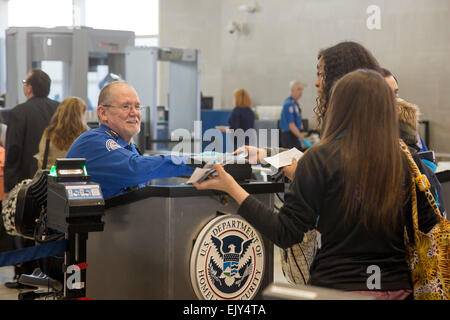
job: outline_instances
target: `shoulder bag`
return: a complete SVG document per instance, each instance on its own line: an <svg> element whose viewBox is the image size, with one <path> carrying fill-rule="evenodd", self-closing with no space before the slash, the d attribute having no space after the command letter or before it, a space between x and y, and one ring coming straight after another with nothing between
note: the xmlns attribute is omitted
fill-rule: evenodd
<svg viewBox="0 0 450 320"><path fill-rule="evenodd" d="M405 229L405 242L407 254L407 262L409 266L413 285L414 300L450 300L450 222L441 216L438 207L430 190L430 184L426 176L420 172L409 151L407 146L401 141L401 148L408 158L409 168L412 175L411 187L412 209L412 217L414 233L414 242L410 241ZM418 227L417 188L422 192L424 192L428 201L438 218L437 224L427 233L420 231Z"/></svg>

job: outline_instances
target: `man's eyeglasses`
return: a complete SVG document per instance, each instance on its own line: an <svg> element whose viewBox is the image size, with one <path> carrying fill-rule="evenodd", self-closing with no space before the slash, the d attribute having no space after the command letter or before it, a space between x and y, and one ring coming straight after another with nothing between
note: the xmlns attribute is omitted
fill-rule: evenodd
<svg viewBox="0 0 450 320"><path fill-rule="evenodd" d="M23 86L24 85L28 84L26 79L23 79L22 82Z"/></svg>
<svg viewBox="0 0 450 320"><path fill-rule="evenodd" d="M117 106L105 104L102 105L105 107L114 107L119 109L123 112L130 112L132 110L133 106L136 111L137 112L141 112L143 109L144 108L139 105L129 105Z"/></svg>

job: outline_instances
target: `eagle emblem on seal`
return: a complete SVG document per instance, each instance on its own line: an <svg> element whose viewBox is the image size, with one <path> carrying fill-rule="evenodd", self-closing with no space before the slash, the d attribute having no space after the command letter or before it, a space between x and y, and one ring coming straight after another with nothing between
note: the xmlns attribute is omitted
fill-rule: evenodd
<svg viewBox="0 0 450 320"><path fill-rule="evenodd" d="M221 239L211 235L211 241L215 251L211 256L211 257L208 269L208 274L215 283L216 286L223 286L224 283L226 287L241 287L246 281L251 272L253 263L251 251L249 249L255 238L252 238L245 240L237 236L229 236Z"/></svg>

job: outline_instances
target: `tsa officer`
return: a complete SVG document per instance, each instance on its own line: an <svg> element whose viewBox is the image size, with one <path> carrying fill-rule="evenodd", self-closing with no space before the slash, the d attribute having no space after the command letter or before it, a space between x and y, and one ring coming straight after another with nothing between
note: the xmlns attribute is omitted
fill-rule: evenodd
<svg viewBox="0 0 450 320"><path fill-rule="evenodd" d="M298 101L302 96L303 92L303 85L298 81L293 80L290 84L290 88L291 94L284 102L281 114L280 123L281 134L280 135L280 146L286 148L291 148L295 147L300 150L304 150L302 143L308 148L312 145L305 139L304 135L300 132L302 128L302 121L301 110Z"/></svg>
<svg viewBox="0 0 450 320"><path fill-rule="evenodd" d="M66 158L85 158L87 170L93 181L99 183L105 199L115 196L136 188L146 187L147 180L192 174L193 168L186 165L187 157L157 155L153 156L142 156L130 139L140 131L142 108L136 91L131 85L123 81L116 81L105 86L100 93L97 111L100 127L84 133L73 143L67 154Z"/></svg>

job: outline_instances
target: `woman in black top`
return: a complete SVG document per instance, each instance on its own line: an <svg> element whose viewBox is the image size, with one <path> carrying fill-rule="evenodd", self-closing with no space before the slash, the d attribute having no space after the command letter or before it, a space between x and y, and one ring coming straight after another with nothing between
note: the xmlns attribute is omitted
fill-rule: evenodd
<svg viewBox="0 0 450 320"><path fill-rule="evenodd" d="M248 93L245 89L236 89L233 94L233 104L234 108L232 112L228 121L230 128L234 130L233 136L234 146L234 151L243 144L248 145L252 141L249 141L249 136L244 136L245 131L254 128L255 115L251 108L251 101L250 97ZM239 131L237 132L235 131L242 128L243 132ZM256 144L256 141L252 142Z"/></svg>
<svg viewBox="0 0 450 320"><path fill-rule="evenodd" d="M305 232L315 227L321 235L321 245L310 268L310 284L349 291L365 292L369 293L393 291L403 298L411 292L410 276L406 262L403 238L404 227L411 231L410 181L406 160L400 149L398 123L393 92L379 73L367 70L357 70L346 75L337 81L328 99L326 116L323 120L323 132L321 141L306 152L298 163L292 185L285 195L285 203L277 215L240 187L230 175L219 165L215 165L219 176L195 185L199 189L215 189L229 193L240 206L238 212L278 246L285 248L301 241ZM436 217L423 194L418 192L419 226L422 231L427 232L436 224ZM374 287L370 283L373 267L380 271L379 283ZM422 168L420 159L416 164Z"/></svg>

